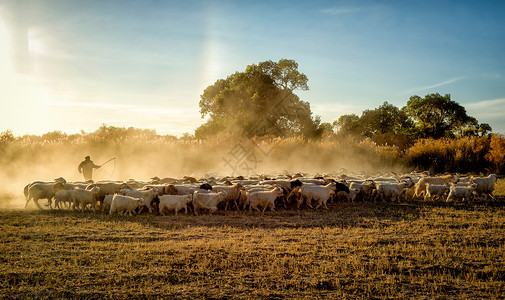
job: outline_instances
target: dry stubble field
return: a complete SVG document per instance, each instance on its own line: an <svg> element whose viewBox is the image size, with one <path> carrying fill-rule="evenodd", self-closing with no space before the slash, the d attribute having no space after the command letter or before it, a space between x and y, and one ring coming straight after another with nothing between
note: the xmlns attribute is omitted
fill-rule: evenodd
<svg viewBox="0 0 505 300"><path fill-rule="evenodd" d="M67 211L47 211L6 209L0 210L0 298L271 298L455 298L505 298L505 179L501 179L497 193L499 201L493 204L429 203L413 202L397 204L373 203L331 203L329 210L311 210L267 212L263 215L244 212L219 212L212 216L174 215L164 217L148 215L125 217Z"/></svg>

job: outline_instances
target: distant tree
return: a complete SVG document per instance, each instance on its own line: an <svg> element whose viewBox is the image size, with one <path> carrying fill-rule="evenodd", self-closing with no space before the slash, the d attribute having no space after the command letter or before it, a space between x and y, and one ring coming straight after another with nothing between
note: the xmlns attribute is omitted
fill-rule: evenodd
<svg viewBox="0 0 505 300"><path fill-rule="evenodd" d="M131 127L126 128L124 127L108 126L105 124L103 124L94 132L86 135L87 138L93 140L97 142L108 143L115 143L133 139L139 139L146 140L153 139L157 137L156 131L152 129L142 129Z"/></svg>
<svg viewBox="0 0 505 300"><path fill-rule="evenodd" d="M0 143L7 143L11 142L15 140L15 138L11 130L5 130L7 131L2 131L0 134Z"/></svg>
<svg viewBox="0 0 505 300"><path fill-rule="evenodd" d="M324 132L328 133L333 134L333 127L331 123L327 122L322 122L324 123L320 123L319 127L318 125L318 130L320 130L323 134ZM316 116L316 119L320 120L319 116Z"/></svg>
<svg viewBox="0 0 505 300"><path fill-rule="evenodd" d="M307 77L298 71L298 64L293 60L282 59L277 62L268 61L257 64L249 65L244 72L237 72L224 79L220 79L204 90L199 104L201 116L210 118L195 131L195 137L204 138L209 135L225 132L251 136L272 135L280 136L303 135L309 137L317 136L322 130L320 129L321 123L318 117L312 117L309 103L301 100L293 91L297 89L308 90Z"/></svg>
<svg viewBox="0 0 505 300"><path fill-rule="evenodd" d="M413 140L411 136L411 129L414 124L404 111L386 101L376 109L363 111L361 117L354 114L342 115L338 120L333 123L339 133L344 134L358 134L370 138L379 144L390 144L405 147Z"/></svg>
<svg viewBox="0 0 505 300"><path fill-rule="evenodd" d="M354 114L347 114L341 116L335 121L332 124L338 133L347 134L353 133L354 134L361 134L362 132L360 126L360 118L358 115Z"/></svg>
<svg viewBox="0 0 505 300"><path fill-rule="evenodd" d="M492 127L487 123L481 123L480 122L478 131L480 136L484 136L490 134L492 131Z"/></svg>
<svg viewBox="0 0 505 300"><path fill-rule="evenodd" d="M402 111L397 107L391 104L386 101L379 107L373 110L365 110L362 114L360 121L362 128L362 134L366 136L371 137L377 134L385 134L390 133L397 134L400 127L409 127L413 125L406 113Z"/></svg>
<svg viewBox="0 0 505 300"><path fill-rule="evenodd" d="M47 141L51 141L66 140L68 137L69 136L65 133L58 130L55 131L46 133L41 136L42 140Z"/></svg>
<svg viewBox="0 0 505 300"><path fill-rule="evenodd" d="M492 129L490 125L487 123L483 123L479 124L477 120L475 118L471 117L470 116L470 120L467 125L463 128L461 130L460 136L467 136L469 137L474 136L478 136L483 137L491 133Z"/></svg>
<svg viewBox="0 0 505 300"><path fill-rule="evenodd" d="M450 93L443 96L437 93L433 94L429 94L422 98L418 96L412 96L403 109L407 115L411 117L414 121L421 137L426 138L431 138L454 137L461 134L464 128L473 126L477 123L476 119L467 115L465 108L458 103L450 99Z"/></svg>

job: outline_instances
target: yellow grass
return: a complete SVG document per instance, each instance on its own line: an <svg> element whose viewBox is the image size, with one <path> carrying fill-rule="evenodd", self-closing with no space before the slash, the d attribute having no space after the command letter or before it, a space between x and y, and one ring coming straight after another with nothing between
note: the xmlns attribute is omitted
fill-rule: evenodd
<svg viewBox="0 0 505 300"><path fill-rule="evenodd" d="M0 298L213 298L395 298L430 298L479 299L505 298L505 235L504 180L500 180L497 191L500 200L492 205L478 204L472 205L436 203L423 204L418 202L398 204L372 203L331 203L329 210L311 210L267 212L263 215L244 212L219 212L215 215L141 216L125 217L67 211L0 210Z"/></svg>

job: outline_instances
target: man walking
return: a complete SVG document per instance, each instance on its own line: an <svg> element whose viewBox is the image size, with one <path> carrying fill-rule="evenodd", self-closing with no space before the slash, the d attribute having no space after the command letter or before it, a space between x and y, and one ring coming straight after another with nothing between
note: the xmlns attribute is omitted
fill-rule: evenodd
<svg viewBox="0 0 505 300"><path fill-rule="evenodd" d="M81 162L78 167L78 171L84 175L85 181L92 180L92 177L93 169L97 169L101 167L94 164L93 161L90 160L90 156L86 156L84 161Z"/></svg>

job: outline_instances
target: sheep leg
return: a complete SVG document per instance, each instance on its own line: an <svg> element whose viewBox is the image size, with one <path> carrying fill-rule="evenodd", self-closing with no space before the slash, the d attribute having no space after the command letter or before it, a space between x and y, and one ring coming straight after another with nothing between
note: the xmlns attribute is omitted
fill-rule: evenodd
<svg viewBox="0 0 505 300"><path fill-rule="evenodd" d="M33 200L37 207L41 210L43 210L43 209L38 202L38 199L37 198L33 198Z"/></svg>
<svg viewBox="0 0 505 300"><path fill-rule="evenodd" d="M306 205L310 208L312 209L313 208L311 204L312 200L313 200L311 196L309 199L309 196L306 200Z"/></svg>
<svg viewBox="0 0 505 300"><path fill-rule="evenodd" d="M48 198L48 203L45 205L47 206L51 209L53 209L52 206L52 198Z"/></svg>

